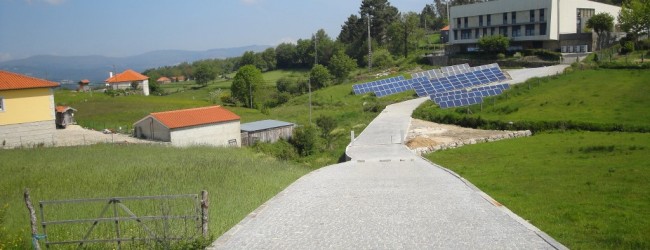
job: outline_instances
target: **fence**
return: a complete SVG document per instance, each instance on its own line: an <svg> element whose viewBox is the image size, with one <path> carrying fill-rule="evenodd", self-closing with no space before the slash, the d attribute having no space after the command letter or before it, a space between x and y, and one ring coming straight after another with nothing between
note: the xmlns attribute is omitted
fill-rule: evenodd
<svg viewBox="0 0 650 250"><path fill-rule="evenodd" d="M32 215L32 229L34 248L40 249L38 240L44 240L46 248L62 245L77 245L78 248L87 247L110 248L119 249L123 246L129 248L160 248L167 249L173 247L173 242L194 240L200 237L208 237L208 204L207 191L202 191L200 195L195 194L151 196L122 197L45 201L39 201L42 235L37 234L34 212L27 189L25 194L26 203Z"/></svg>

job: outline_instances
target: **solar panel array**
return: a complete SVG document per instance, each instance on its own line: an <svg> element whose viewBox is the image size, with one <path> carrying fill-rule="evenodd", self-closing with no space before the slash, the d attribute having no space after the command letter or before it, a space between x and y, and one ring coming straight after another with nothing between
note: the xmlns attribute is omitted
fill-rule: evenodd
<svg viewBox="0 0 650 250"><path fill-rule="evenodd" d="M493 85L478 87L473 89L463 90L458 90L431 95L430 98L443 109L448 108L466 106L481 103L484 97L495 96L501 94L505 90L509 88L509 84L501 84L497 85Z"/></svg>
<svg viewBox="0 0 650 250"><path fill-rule="evenodd" d="M397 76L399 77L388 78L366 83L353 85L353 90L356 95L372 92L378 93L381 88L382 90L394 88L396 84L405 80L404 76ZM406 90L410 89L410 87Z"/></svg>
<svg viewBox="0 0 650 250"><path fill-rule="evenodd" d="M413 89L421 97L428 96L442 108L447 108L465 106L482 102L483 97L492 96L500 94L509 87L507 84L489 85L509 78L496 63L475 67L471 67L467 64L455 65L412 74L412 79L405 79L401 76L355 85L352 87L356 95L373 92L380 97L402 92Z"/></svg>

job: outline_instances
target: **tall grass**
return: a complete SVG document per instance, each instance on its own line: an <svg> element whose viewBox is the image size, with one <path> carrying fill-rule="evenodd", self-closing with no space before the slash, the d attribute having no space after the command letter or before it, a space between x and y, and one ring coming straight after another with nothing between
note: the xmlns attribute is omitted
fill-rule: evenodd
<svg viewBox="0 0 650 250"><path fill-rule="evenodd" d="M30 188L33 201L79 198L100 198L120 196L142 196L176 194L197 194L202 190L209 191L210 207L210 234L215 237L220 235L238 222L246 215L301 176L310 171L308 167L286 162L282 162L246 149L232 149L205 147L177 148L148 145L96 145L80 147L24 149L12 150L5 150L0 153L0 249L22 249L30 247L29 218L22 198L23 188ZM65 211L68 217L75 217L75 211Z"/></svg>
<svg viewBox="0 0 650 250"><path fill-rule="evenodd" d="M532 137L468 146L457 149L437 152L427 156L430 160L456 172L524 218L570 248L581 249L646 249L650 248L650 202L650 164L647 157L650 152L650 134L621 133L566 132L538 134Z"/></svg>

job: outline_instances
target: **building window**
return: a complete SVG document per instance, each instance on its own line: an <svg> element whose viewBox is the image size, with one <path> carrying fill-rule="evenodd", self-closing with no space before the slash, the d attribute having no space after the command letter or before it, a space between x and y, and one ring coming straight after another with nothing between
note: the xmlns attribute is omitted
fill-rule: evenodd
<svg viewBox="0 0 650 250"><path fill-rule="evenodd" d="M0 112L5 111L4 99L1 95L0 98Z"/></svg>
<svg viewBox="0 0 650 250"><path fill-rule="evenodd" d="M503 24L507 24L508 22L508 20L507 13L503 13Z"/></svg>
<svg viewBox="0 0 650 250"><path fill-rule="evenodd" d="M464 28L467 28L468 26L468 17L464 17Z"/></svg>
<svg viewBox="0 0 650 250"><path fill-rule="evenodd" d="M487 20L487 26L491 26L491 15L488 15L486 16Z"/></svg>
<svg viewBox="0 0 650 250"><path fill-rule="evenodd" d="M469 29L464 29L466 30L461 30L461 40L470 39L471 39L471 30Z"/></svg>
<svg viewBox="0 0 650 250"><path fill-rule="evenodd" d="M530 10L530 20L531 24L533 22L535 22L535 10Z"/></svg>
<svg viewBox="0 0 650 250"><path fill-rule="evenodd" d="M526 25L525 35L528 36L534 36L535 34L535 25L533 24L530 24Z"/></svg>
<svg viewBox="0 0 650 250"><path fill-rule="evenodd" d="M539 12L539 20L540 22L544 22L545 20L545 9L540 9Z"/></svg>
<svg viewBox="0 0 650 250"><path fill-rule="evenodd" d="M539 35L547 35L547 24L545 23L541 23L540 25L540 29L538 30L540 30Z"/></svg>
<svg viewBox="0 0 650 250"><path fill-rule="evenodd" d="M482 27L483 25L483 16L481 15L479 15L479 27Z"/></svg>
<svg viewBox="0 0 650 250"><path fill-rule="evenodd" d="M508 37L508 32L507 34L508 28L507 26L502 26L500 27L499 28L499 34L503 36Z"/></svg>
<svg viewBox="0 0 650 250"><path fill-rule="evenodd" d="M516 12L511 12L511 20L512 24L516 24L516 20L517 16L516 17Z"/></svg>
<svg viewBox="0 0 650 250"><path fill-rule="evenodd" d="M457 18L457 27L460 28L461 26L461 19L459 18Z"/></svg>
<svg viewBox="0 0 650 250"><path fill-rule="evenodd" d="M487 28L483 28L483 31L482 36L487 36L488 34L488 29Z"/></svg>
<svg viewBox="0 0 650 250"><path fill-rule="evenodd" d="M454 40L458 40L458 34L457 30L454 30L453 32L454 36Z"/></svg>
<svg viewBox="0 0 650 250"><path fill-rule="evenodd" d="M475 39L479 39L480 37L480 35L479 30L481 29L477 28L475 30Z"/></svg>
<svg viewBox="0 0 650 250"><path fill-rule="evenodd" d="M492 29L490 31L490 35L495 35L495 27L493 27L489 28Z"/></svg>
<svg viewBox="0 0 650 250"><path fill-rule="evenodd" d="M517 37L521 36L521 31L520 33L521 27L519 26L512 26L512 37Z"/></svg>

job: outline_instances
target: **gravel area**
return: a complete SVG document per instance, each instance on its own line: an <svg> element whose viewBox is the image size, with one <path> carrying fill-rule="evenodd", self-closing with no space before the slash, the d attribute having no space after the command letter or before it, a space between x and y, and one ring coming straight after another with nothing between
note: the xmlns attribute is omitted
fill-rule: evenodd
<svg viewBox="0 0 650 250"><path fill-rule="evenodd" d="M160 144L160 142L156 142L138 139L130 136L129 135L113 133L106 134L99 131L85 129L78 125L69 125L64 129L57 129L54 136L55 142L55 146L69 146L88 145L102 143L156 143Z"/></svg>

